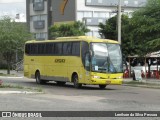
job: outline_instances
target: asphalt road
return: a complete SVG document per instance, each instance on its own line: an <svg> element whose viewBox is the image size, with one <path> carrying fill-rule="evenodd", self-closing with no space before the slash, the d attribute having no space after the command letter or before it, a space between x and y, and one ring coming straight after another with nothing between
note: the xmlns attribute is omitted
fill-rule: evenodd
<svg viewBox="0 0 160 120"><path fill-rule="evenodd" d="M36 84L34 79L18 78L10 78L0 77L4 84L6 84L22 86L33 88L38 88L42 89L44 93L42 94L0 94L0 111L160 111L160 90L158 89L145 88L125 86L121 85L118 86L114 85L107 86L105 90L100 90L98 86L85 86L84 85L82 89L75 89L71 83L67 84L63 86L58 86L56 83L52 82L48 83L44 85L38 85ZM135 119L133 118L125 118L122 117L118 118L111 118L109 119L115 120L126 120ZM147 120L153 119L154 120L158 120L158 118L143 118ZM7 89L1 88L0 88L0 91L3 91ZM97 118L86 118L89 119L93 119L97 120ZM135 118L137 120L141 120L142 118ZM55 118L58 119L68 119L66 118ZM16 89L22 91L24 90L22 89ZM13 90L10 88L6 90ZM105 120L107 119L105 118L100 118ZM71 120L73 119L75 118L71 118ZM78 119L82 119L84 118L80 118ZM49 119L51 118L46 118Z"/></svg>

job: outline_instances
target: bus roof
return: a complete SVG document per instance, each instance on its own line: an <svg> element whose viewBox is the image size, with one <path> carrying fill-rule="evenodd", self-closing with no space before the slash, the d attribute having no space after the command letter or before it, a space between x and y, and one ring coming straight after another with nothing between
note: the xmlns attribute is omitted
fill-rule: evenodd
<svg viewBox="0 0 160 120"><path fill-rule="evenodd" d="M25 42L28 43L37 43L50 42L54 42L52 41L57 42L62 41L60 42L69 41L80 41L95 42L102 42L113 43L118 44L118 42L114 40L107 39L103 39L90 36L76 36L72 37L59 37L53 40L46 40L42 41L38 40L32 40Z"/></svg>

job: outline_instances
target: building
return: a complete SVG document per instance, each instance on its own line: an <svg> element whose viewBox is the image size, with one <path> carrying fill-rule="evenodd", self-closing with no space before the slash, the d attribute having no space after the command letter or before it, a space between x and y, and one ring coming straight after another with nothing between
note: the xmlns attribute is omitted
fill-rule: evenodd
<svg viewBox="0 0 160 120"><path fill-rule="evenodd" d="M115 16L117 13L118 0L26 0L27 18L28 25L31 32L34 33L36 39L42 40L49 39L49 33L48 29L54 24L64 23L75 21L80 21L85 22L85 23L90 30L92 30L86 35L100 37L99 33L98 32L98 26L100 22L103 23L109 18ZM121 0L122 10L123 13L128 15L131 16L132 12L139 8L144 6L145 5L147 0Z"/></svg>

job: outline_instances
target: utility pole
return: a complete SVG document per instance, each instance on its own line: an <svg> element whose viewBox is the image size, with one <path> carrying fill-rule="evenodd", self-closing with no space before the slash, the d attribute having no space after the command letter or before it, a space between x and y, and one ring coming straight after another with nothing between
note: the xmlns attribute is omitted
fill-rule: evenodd
<svg viewBox="0 0 160 120"><path fill-rule="evenodd" d="M118 5L118 41L121 45L121 0L119 0Z"/></svg>

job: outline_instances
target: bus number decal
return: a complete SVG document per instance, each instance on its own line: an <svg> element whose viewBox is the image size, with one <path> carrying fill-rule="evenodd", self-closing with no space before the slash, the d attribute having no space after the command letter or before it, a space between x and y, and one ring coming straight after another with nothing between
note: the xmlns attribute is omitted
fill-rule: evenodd
<svg viewBox="0 0 160 120"><path fill-rule="evenodd" d="M65 59L55 59L55 63L65 63Z"/></svg>

